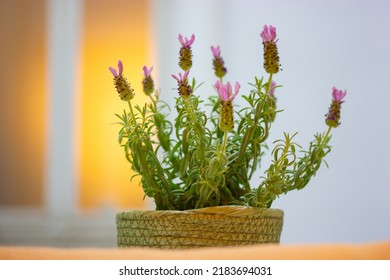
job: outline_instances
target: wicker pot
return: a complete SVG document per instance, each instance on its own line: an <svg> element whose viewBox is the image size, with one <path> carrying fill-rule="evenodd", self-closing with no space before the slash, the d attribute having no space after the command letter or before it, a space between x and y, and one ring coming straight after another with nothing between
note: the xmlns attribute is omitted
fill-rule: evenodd
<svg viewBox="0 0 390 280"><path fill-rule="evenodd" d="M279 243L281 233L283 224L283 211L278 209L263 209L239 206L220 206L184 211L142 211L138 210L118 213L116 216L117 232L117 242L119 247L130 247L134 246L141 247L167 248L171 249L180 248L213 247L245 245L264 243Z"/></svg>

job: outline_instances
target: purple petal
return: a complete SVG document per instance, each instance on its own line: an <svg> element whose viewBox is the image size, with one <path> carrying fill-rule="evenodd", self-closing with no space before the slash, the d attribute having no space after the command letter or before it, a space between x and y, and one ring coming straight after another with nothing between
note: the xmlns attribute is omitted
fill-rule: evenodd
<svg viewBox="0 0 390 280"><path fill-rule="evenodd" d="M144 67L142 68L144 73L144 76L147 77L148 75L148 70L146 66L142 66Z"/></svg>
<svg viewBox="0 0 390 280"><path fill-rule="evenodd" d="M145 78L149 76L150 76L151 73L153 69L153 65L149 70L145 65L143 68L143 70Z"/></svg>
<svg viewBox="0 0 390 280"><path fill-rule="evenodd" d="M267 34L269 33L268 26L266 25L264 25L263 30L264 33Z"/></svg>
<svg viewBox="0 0 390 280"><path fill-rule="evenodd" d="M175 79L175 80L180 81L178 77L177 76L172 74L171 76Z"/></svg>
<svg viewBox="0 0 390 280"><path fill-rule="evenodd" d="M231 82L227 82L227 84L225 85L228 95L229 99L232 95L232 87L230 83Z"/></svg>
<svg viewBox="0 0 390 280"><path fill-rule="evenodd" d="M275 27L271 25L267 26L268 25L264 25L263 30L260 35L264 43L265 42L276 42L276 29Z"/></svg>
<svg viewBox="0 0 390 280"><path fill-rule="evenodd" d="M183 45L181 46L185 46L185 40L184 42L183 37L180 33L178 36L179 42Z"/></svg>
<svg viewBox="0 0 390 280"><path fill-rule="evenodd" d="M345 97L347 92L346 91L346 90L342 91L341 90L340 98L340 102L343 98L344 100L344 96Z"/></svg>
<svg viewBox="0 0 390 280"><path fill-rule="evenodd" d="M190 47L193 43L195 39L195 35L193 33L190 39L187 43L187 46Z"/></svg>
<svg viewBox="0 0 390 280"><path fill-rule="evenodd" d="M211 49L214 57L216 58L220 58L220 48L219 46L215 47L212 46Z"/></svg>
<svg viewBox="0 0 390 280"><path fill-rule="evenodd" d="M332 96L335 101L339 101L339 92L337 88L335 87L333 87L332 90Z"/></svg>
<svg viewBox="0 0 390 280"><path fill-rule="evenodd" d="M233 100L237 95L239 91L241 86L240 86L239 82L236 82L235 85L235 93L231 96L230 100Z"/></svg>
<svg viewBox="0 0 390 280"><path fill-rule="evenodd" d="M263 42L268 41L268 26L266 25L264 25L263 30L261 33L261 36L263 40Z"/></svg>
<svg viewBox="0 0 390 280"><path fill-rule="evenodd" d="M229 101L227 100L229 99L227 90L226 86L222 86L219 90L218 92L221 100L225 101Z"/></svg>
<svg viewBox="0 0 390 280"><path fill-rule="evenodd" d="M217 90L219 96L221 100L226 101L228 100L227 91L226 93L225 87L221 81L219 79L215 84L215 86Z"/></svg>
<svg viewBox="0 0 390 280"><path fill-rule="evenodd" d="M332 95L333 99L337 102L341 102L342 100L346 95L346 90L342 91L344 90L339 90L335 87L333 87L332 90Z"/></svg>
<svg viewBox="0 0 390 280"><path fill-rule="evenodd" d="M120 76L123 72L123 64L121 60L118 60L118 68L119 74Z"/></svg>
<svg viewBox="0 0 390 280"><path fill-rule="evenodd" d="M215 82L215 87L217 90L218 92L223 86L223 85L221 81L219 80L217 80L216 84Z"/></svg>
<svg viewBox="0 0 390 280"><path fill-rule="evenodd" d="M269 33L271 37L271 39L272 41L276 39L276 28L274 26L270 25L269 28Z"/></svg>
<svg viewBox="0 0 390 280"><path fill-rule="evenodd" d="M264 41L265 43L266 39L264 35L264 32L261 32L260 35L262 39L263 43Z"/></svg>
<svg viewBox="0 0 390 280"><path fill-rule="evenodd" d="M183 81L188 77L190 70L189 68L186 72L185 70L184 76L183 74L182 81Z"/></svg>
<svg viewBox="0 0 390 280"><path fill-rule="evenodd" d="M111 67L109 67L110 72L112 73L114 77L117 77L118 76L117 71L115 68Z"/></svg>

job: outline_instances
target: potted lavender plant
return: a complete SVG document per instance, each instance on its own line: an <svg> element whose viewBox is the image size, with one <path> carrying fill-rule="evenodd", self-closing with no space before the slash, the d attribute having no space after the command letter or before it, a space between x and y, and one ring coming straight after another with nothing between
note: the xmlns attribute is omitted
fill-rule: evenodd
<svg viewBox="0 0 390 280"><path fill-rule="evenodd" d="M173 124L162 111L170 109L167 103L159 99L159 92L155 89L151 68L144 67L143 90L150 100L144 106L132 105L134 91L124 76L122 62L118 61L118 69L109 68L114 77L114 83L120 98L129 104L128 110L116 115L120 119L119 141L133 170L140 176L145 195L154 199L156 211L130 211L117 213L118 246L141 246L165 248L184 248L208 246L222 246L279 242L283 223L283 210L270 208L277 197L290 191L303 189L316 173L330 150L331 129L339 126L340 107L347 92L333 88L331 105L326 116L327 131L315 135L307 150L296 151L302 147L293 141L294 136L284 133L283 138L274 142L272 152L273 160L258 186L251 186L250 181L259 165L272 124L279 111L274 94L277 86L273 79L280 68L275 27L265 25L260 35L264 49L264 69L268 75L267 79L254 77L252 90L246 95L240 93L240 85L237 81L233 87L230 82L224 82L223 78L227 72L219 47L211 47L213 67L217 78L215 84L216 94L207 98L212 112L208 116L200 107L203 100L196 93L198 87L194 78L190 79L190 72L192 65L192 46L195 39L194 34L188 39L179 34L180 50L179 65L183 72L172 76L177 82L178 95L175 106L177 116ZM233 102L240 95L248 106L235 112Z"/></svg>

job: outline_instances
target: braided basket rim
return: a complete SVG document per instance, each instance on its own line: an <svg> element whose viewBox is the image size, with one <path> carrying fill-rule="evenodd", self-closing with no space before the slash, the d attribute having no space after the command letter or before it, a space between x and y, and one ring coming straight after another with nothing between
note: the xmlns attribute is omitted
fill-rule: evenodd
<svg viewBox="0 0 390 280"><path fill-rule="evenodd" d="M227 206L217 206L186 210L182 211L176 210L129 210L118 212L116 215L117 220L120 219L125 219L127 215L157 216L180 215L192 215L196 214L209 215L223 215L235 217L264 217L283 218L284 214L283 210L275 208L260 208L244 206L229 205Z"/></svg>

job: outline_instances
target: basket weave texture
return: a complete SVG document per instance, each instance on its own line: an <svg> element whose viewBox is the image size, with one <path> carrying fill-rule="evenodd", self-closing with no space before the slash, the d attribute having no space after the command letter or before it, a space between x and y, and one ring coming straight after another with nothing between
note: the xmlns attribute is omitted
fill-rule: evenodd
<svg viewBox="0 0 390 280"><path fill-rule="evenodd" d="M212 247L247 245L263 243L279 243L283 224L283 211L278 209L263 209L239 206L219 206L185 211L166 211L138 210L118 213L116 216L117 232L117 242L119 247L148 247L170 249L183 248Z"/></svg>

